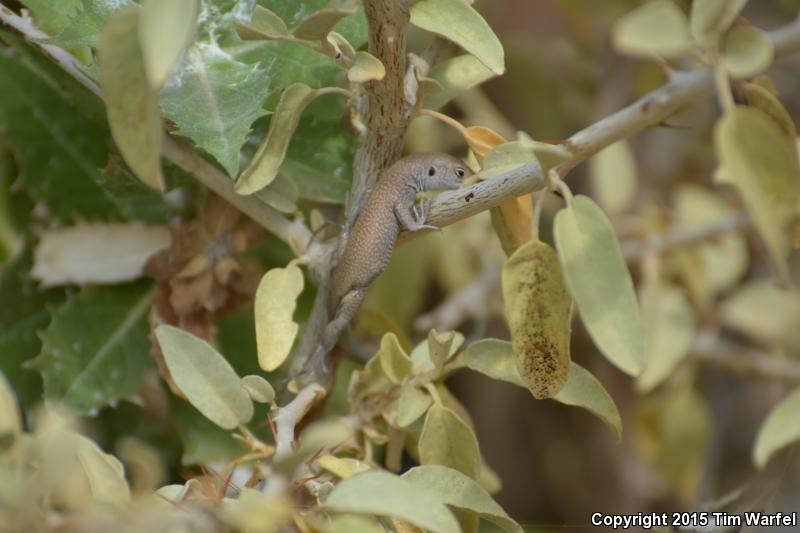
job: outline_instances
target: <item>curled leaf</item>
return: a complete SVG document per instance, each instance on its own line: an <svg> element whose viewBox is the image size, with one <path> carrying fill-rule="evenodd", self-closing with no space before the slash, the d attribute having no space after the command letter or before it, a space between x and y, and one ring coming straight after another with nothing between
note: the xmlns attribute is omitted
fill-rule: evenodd
<svg viewBox="0 0 800 533"><path fill-rule="evenodd" d="M367 52L359 51L355 53L352 67L348 70L347 75L348 80L355 83L364 83L368 81L381 80L385 77L386 71L384 66L379 59Z"/></svg>
<svg viewBox="0 0 800 533"><path fill-rule="evenodd" d="M536 399L551 398L565 385L570 367L570 345L572 300L567 289L556 253L550 246L537 240L528 242L516 250L503 266L502 283L506 318L511 329L512 350L517 370Z"/></svg>
<svg viewBox="0 0 800 533"><path fill-rule="evenodd" d="M473 55L495 74L500 75L505 71L503 47L499 40L486 22L476 10L461 0L418 0L411 8L410 22L414 25L427 31L440 35L457 44Z"/></svg>
<svg viewBox="0 0 800 533"><path fill-rule="evenodd" d="M256 292L254 308L255 312L256 336L259 364L262 369L269 372L278 368L288 357L300 326L293 319L297 299L303 289L304 283L302 271L293 263L285 268L276 268L269 271L262 277Z"/></svg>
<svg viewBox="0 0 800 533"><path fill-rule="evenodd" d="M102 451L94 441L77 434L77 457L87 481L93 498L99 501L121 505L130 502L130 490L124 474L123 464L115 457Z"/></svg>
<svg viewBox="0 0 800 533"><path fill-rule="evenodd" d="M249 396L236 373L227 360L206 342L187 332L169 325L160 325L155 332L172 379L191 404L210 420L224 429L234 429L241 423L247 423L253 416L253 406Z"/></svg>
<svg viewBox="0 0 800 533"><path fill-rule="evenodd" d="M286 88L282 94L276 110L272 116L268 132L248 168L244 170L237 180L235 187L240 194L252 194L262 189L272 183L285 156L292 137L298 125L301 115L308 104L317 96L318 92L302 83L295 83Z"/></svg>
<svg viewBox="0 0 800 533"><path fill-rule="evenodd" d="M324 39L343 18L355 14L357 10L355 6L347 8L326 8L313 13L299 23L292 32L295 37L301 39L316 41Z"/></svg>
<svg viewBox="0 0 800 533"><path fill-rule="evenodd" d="M795 139L797 135L796 127L791 117L781 101L778 93L770 79L765 76L760 76L751 83L746 83L744 86L747 97L748 104L762 111L776 121L784 132L788 135L790 139Z"/></svg>
<svg viewBox="0 0 800 533"><path fill-rule="evenodd" d="M393 333L387 333L382 337L378 356L382 370L394 384L399 384L412 375L413 371L413 364L411 358L408 356L400 345L396 335Z"/></svg>

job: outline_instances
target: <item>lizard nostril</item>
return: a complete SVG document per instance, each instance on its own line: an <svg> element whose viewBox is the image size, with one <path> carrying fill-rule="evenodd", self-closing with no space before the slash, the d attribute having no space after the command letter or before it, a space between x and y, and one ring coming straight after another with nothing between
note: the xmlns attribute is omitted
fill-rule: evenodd
<svg viewBox="0 0 800 533"><path fill-rule="evenodd" d="M432 177L433 176L435 175L436 171L434 167L430 167L430 169L428 171L428 175Z"/></svg>

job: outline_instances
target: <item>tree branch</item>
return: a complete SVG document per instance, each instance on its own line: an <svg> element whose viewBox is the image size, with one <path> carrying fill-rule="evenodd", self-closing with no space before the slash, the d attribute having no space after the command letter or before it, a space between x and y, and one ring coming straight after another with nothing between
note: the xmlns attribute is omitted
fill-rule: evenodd
<svg viewBox="0 0 800 533"><path fill-rule="evenodd" d="M574 134L566 141L565 146L572 154L571 158L556 168L562 177L575 167L607 146L663 122L682 108L712 93L714 88L714 74L708 69L694 72L676 72L668 83L644 96L628 106ZM429 224L443 227L498 205L514 198L543 188L546 184L538 161L531 162L491 179L454 191L444 192L434 198L431 205ZM775 49L775 60L783 58L800 51L800 17L794 22L769 34ZM403 235L401 240L408 240L413 235ZM415 232L414 237L424 232Z"/></svg>
<svg viewBox="0 0 800 533"><path fill-rule="evenodd" d="M739 346L718 338L715 334L708 332L701 332L695 340L692 349L692 358L700 363L729 373L751 378L758 378L778 382L785 382L795 384L800 383L800 366L789 359L783 359L753 350L744 349Z"/></svg>
<svg viewBox="0 0 800 533"><path fill-rule="evenodd" d="M295 434L295 427L308 412L316 401L326 395L326 391L320 384L312 383L300 391L294 399L285 406L278 409L273 419L276 429L276 444L275 461L280 461L292 453Z"/></svg>
<svg viewBox="0 0 800 533"><path fill-rule="evenodd" d="M233 180L206 160L192 148L168 135L167 134L162 150L163 156L195 178L267 230L299 251L304 252L311 262L322 256L319 245L311 242L311 232L303 223L290 220L255 197L239 195L234 189ZM33 25L30 20L16 14L4 6L0 5L0 21L22 35L26 41L43 52L89 90L102 99L103 95L98 85L82 72L79 61L62 48L40 42L49 36Z"/></svg>

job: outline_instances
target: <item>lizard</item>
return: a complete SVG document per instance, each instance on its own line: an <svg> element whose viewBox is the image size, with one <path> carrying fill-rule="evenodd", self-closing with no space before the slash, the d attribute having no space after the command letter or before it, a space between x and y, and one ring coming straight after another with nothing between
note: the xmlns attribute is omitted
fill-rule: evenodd
<svg viewBox="0 0 800 533"><path fill-rule="evenodd" d="M418 206L415 202L417 193L429 190L451 190L459 188L469 173L462 161L449 155L437 153L420 153L403 157L382 172L362 211L355 221L336 268L333 273L327 313L334 318L325 326L320 342L299 378L305 381L323 367L324 359L337 342L341 334L355 316L366 294L368 287L385 269L391 257L400 231L414 232L426 229L441 230L426 223L431 202L425 198Z"/></svg>

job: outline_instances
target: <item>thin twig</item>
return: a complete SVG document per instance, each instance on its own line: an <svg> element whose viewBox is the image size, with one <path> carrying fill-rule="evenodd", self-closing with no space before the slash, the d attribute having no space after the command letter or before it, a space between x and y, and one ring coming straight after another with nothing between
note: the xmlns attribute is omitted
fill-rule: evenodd
<svg viewBox="0 0 800 533"><path fill-rule="evenodd" d="M308 412L316 401L326 395L326 389L317 383L312 383L301 390L294 399L285 406L278 409L273 418L276 429L276 444L275 461L280 461L292 453L296 426Z"/></svg>
<svg viewBox="0 0 800 533"><path fill-rule="evenodd" d="M737 375L749 378L759 378L777 382L784 382L794 384L800 384L800 365L788 359L783 359L754 350L743 349L737 345L718 338L715 334L708 332L702 332L696 337L692 349L692 358L702 364Z"/></svg>

